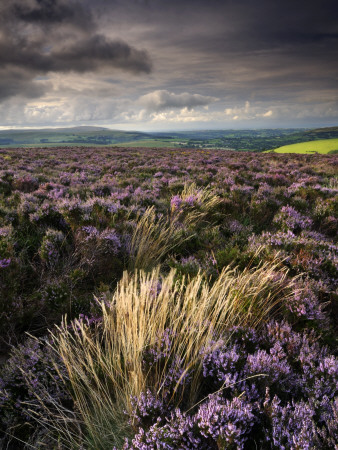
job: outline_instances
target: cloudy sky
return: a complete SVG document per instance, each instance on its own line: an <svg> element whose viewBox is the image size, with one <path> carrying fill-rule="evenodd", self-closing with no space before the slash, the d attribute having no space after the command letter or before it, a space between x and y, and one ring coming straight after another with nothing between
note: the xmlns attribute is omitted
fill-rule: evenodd
<svg viewBox="0 0 338 450"><path fill-rule="evenodd" d="M94 0L0 0L0 127L32 127L94 125L130 130L158 130L242 128L305 127L338 125L338 5L336 0Z"/></svg>

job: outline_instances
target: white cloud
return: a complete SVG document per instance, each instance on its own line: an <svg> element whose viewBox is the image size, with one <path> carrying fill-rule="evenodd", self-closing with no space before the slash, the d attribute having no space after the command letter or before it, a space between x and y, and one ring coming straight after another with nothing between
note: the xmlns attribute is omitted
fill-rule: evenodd
<svg viewBox="0 0 338 450"><path fill-rule="evenodd" d="M198 94L192 94L185 92L186 93L177 94L170 92L166 90L157 90L140 97L138 103L145 108L150 111L161 111L172 108L186 108L191 109L197 106L207 106L211 103L215 103L218 99L216 97L206 96Z"/></svg>
<svg viewBox="0 0 338 450"><path fill-rule="evenodd" d="M268 111L262 114L262 117L271 117L273 115L273 111L271 110Z"/></svg>
<svg viewBox="0 0 338 450"><path fill-rule="evenodd" d="M133 92L128 96L119 96L114 85L111 96L105 81L95 83L94 79L82 83L85 89L78 91L71 89L63 94L62 79L53 81L55 88L51 93L40 99L11 98L0 104L0 122L2 126L13 127L38 127L93 124L125 129L153 130L160 129L189 129L201 127L208 128L238 128L251 127L306 126L311 121L317 127L318 117L322 117L322 123L333 123L338 111L335 102L323 102L315 107L285 104L281 103L274 104L244 100L242 105L227 105L220 101L207 105L187 106L177 107L178 102L173 106L163 109L151 110L137 100L133 102ZM181 94L173 94L173 99L182 101ZM94 96L95 86L100 93L99 97Z"/></svg>
<svg viewBox="0 0 338 450"><path fill-rule="evenodd" d="M226 108L224 111L227 116L238 116L247 115L249 114L250 106L250 102L248 101L246 101L244 107L238 107L230 108Z"/></svg>
<svg viewBox="0 0 338 450"><path fill-rule="evenodd" d="M272 109L267 110L269 111L262 112L262 107L258 106L252 106L249 101L246 101L243 107L238 107L238 106L231 108L226 108L224 111L225 114L229 119L238 121L239 120L254 120L258 118L263 118L261 117L267 118L271 117L275 114Z"/></svg>

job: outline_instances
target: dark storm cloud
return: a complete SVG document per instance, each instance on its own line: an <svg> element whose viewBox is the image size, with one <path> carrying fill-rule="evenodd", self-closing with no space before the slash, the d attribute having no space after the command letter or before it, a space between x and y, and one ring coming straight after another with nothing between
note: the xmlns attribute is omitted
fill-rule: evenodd
<svg viewBox="0 0 338 450"><path fill-rule="evenodd" d="M14 0L9 7L9 14L17 20L20 20L27 23L35 23L41 25L50 25L54 23L70 23L74 26L83 27L88 27L92 28L94 25L93 19L89 9L82 6L79 2L75 3L64 2L59 0L38 0L32 1Z"/></svg>
<svg viewBox="0 0 338 450"><path fill-rule="evenodd" d="M34 82L31 76L24 71L12 70L6 70L0 68L0 99L3 100L15 96L16 96L19 92L21 96L32 99L41 97L45 91L45 87L40 84Z"/></svg>
<svg viewBox="0 0 338 450"><path fill-rule="evenodd" d="M146 51L138 50L121 41L111 41L104 36L98 34L86 39L82 40L51 55L50 58L52 66L50 70L61 71L73 70L80 72L92 70L101 66L111 66L135 73L144 72L149 74L151 67L151 61Z"/></svg>
<svg viewBox="0 0 338 450"><path fill-rule="evenodd" d="M138 50L121 41L113 41L102 35L97 34L92 36L83 38L73 44L69 44L54 51L52 50L45 52L43 48L33 45L31 46L27 45L20 48L12 46L10 42L6 41L0 42L0 54L3 67L7 65L37 72L63 72L74 71L78 72L93 71L101 67L109 67L121 69L136 73L141 72L150 72L151 63L148 54L144 51Z"/></svg>
<svg viewBox="0 0 338 450"><path fill-rule="evenodd" d="M83 1L75 0L65 1L67 0L8 0L0 6L0 21L2 28L6 28L7 32L20 33L22 29L27 30L27 26L35 27L34 33L41 29L50 32L61 26L66 26L70 29L79 30L89 32L97 27L91 9L87 7Z"/></svg>
<svg viewBox="0 0 338 450"><path fill-rule="evenodd" d="M33 80L36 76L43 75L49 72L68 72L73 71L78 73L118 69L135 74L142 73L149 73L151 69L151 62L148 53L144 50L140 50L121 40L111 39L99 32L99 26L95 23L93 15L84 3L75 1L65 2L61 0L16 0L1 7L0 24L0 64L3 75L1 83L0 95L2 99L15 95L19 95L27 97L35 97L38 92L43 93L43 88L34 86Z"/></svg>
<svg viewBox="0 0 338 450"><path fill-rule="evenodd" d="M224 60L228 56L235 58L245 58L249 52L284 50L288 52L297 53L301 61L303 57L310 56L315 50L314 58L317 58L316 49L321 49L321 55L323 59L329 54L338 54L337 38L338 32L338 6L336 1L327 0L323 2L298 0L272 1L263 0L257 1L248 0L234 1L224 1L212 0L208 2L196 0L187 0L183 2L173 0L169 8L167 1L152 2L151 10L154 22L157 21L160 25L152 35L162 43L166 41L202 53L207 52ZM278 59L278 54L270 53L269 58ZM164 13L162 9L164 5L168 5ZM161 22L161 16L166 18Z"/></svg>
<svg viewBox="0 0 338 450"><path fill-rule="evenodd" d="M175 92L194 91L204 95L221 96L220 88L223 84L223 96L232 95L247 98L248 92L261 95L265 92L267 98L273 93L279 97L288 95L290 85L295 86L302 84L304 88L313 89L313 81L317 88L337 88L338 58L338 8L336 0L315 1L267 0L254 1L250 0L184 0L116 1L112 3L101 0L100 4L105 11L106 20L115 28L128 22L130 33L141 23L144 27L138 36L153 52L155 69L170 72L166 85L160 87ZM158 60L165 64L168 60L168 67L158 67Z"/></svg>

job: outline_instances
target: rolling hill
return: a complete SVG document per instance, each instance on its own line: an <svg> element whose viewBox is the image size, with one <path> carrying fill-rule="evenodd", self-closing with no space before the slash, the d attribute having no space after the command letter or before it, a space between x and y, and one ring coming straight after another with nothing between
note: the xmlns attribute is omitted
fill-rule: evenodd
<svg viewBox="0 0 338 450"><path fill-rule="evenodd" d="M136 141L149 138L148 134L140 132L129 132L117 130L112 130L101 127L85 126L81 127L46 129L16 130L4 130L0 131L0 146L22 147L29 146L42 146L85 145L112 145L117 143L121 143L129 141Z"/></svg>
<svg viewBox="0 0 338 450"><path fill-rule="evenodd" d="M81 126L69 128L31 129L17 130L0 130L0 147L44 147L67 146L108 146L161 148L165 147L180 148L226 149L240 151L255 151L259 152L273 150L280 152L317 152L324 153L338 148L334 142L319 144L313 148L311 143L308 147L292 147L301 143L328 140L333 141L338 139L338 127L311 129L279 129L233 130L229 129L223 130L201 130L173 132L146 132L114 130L102 127L88 126Z"/></svg>

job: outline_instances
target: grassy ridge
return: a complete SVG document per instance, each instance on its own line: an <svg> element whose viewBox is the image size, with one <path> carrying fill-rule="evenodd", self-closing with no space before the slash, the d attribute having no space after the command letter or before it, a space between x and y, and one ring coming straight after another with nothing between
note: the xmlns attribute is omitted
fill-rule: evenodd
<svg viewBox="0 0 338 450"><path fill-rule="evenodd" d="M293 153L310 154L314 153L327 154L333 151L338 151L338 139L325 139L321 140L318 140L288 145L283 146L278 148L272 151L278 153Z"/></svg>

